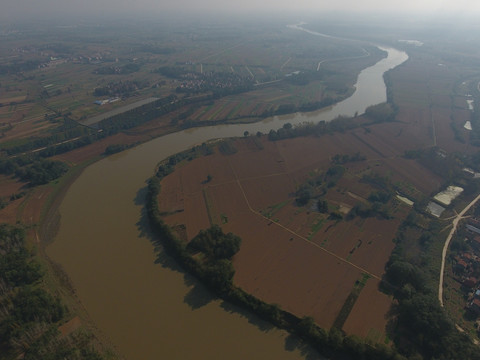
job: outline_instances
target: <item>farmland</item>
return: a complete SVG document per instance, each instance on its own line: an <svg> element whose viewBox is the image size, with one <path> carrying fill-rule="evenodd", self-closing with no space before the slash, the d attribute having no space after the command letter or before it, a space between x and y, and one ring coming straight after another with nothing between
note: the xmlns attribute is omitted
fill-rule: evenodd
<svg viewBox="0 0 480 360"><path fill-rule="evenodd" d="M176 168L162 179L157 202L162 219L185 245L201 231L216 225L241 237L242 243L232 260L234 287L323 330L330 336L341 333L344 344L357 337L373 348L380 344L411 357L438 358L443 349L429 346L443 336L441 344L463 344L449 330L438 336L420 328L410 329L404 314L416 314L438 279L440 255L448 219L480 190L477 182L464 169L479 173L478 78L478 56L469 45L448 37L443 43L431 38L423 47L397 41L403 33L391 35L387 26L384 34L353 31L350 35L400 48L408 53L409 60L385 75L389 103L378 106L391 112L389 119L360 114L307 130L289 124L270 135L244 133L244 138L220 139L195 146L187 159L173 155L155 160ZM67 274L45 257L45 247L53 238L60 220L56 209L66 192L85 167L107 155L183 129L222 124L244 124L282 114L309 111L335 103L351 95L357 74L386 55L366 40L354 41L310 36L274 19L252 27L238 22L208 24L194 21L183 28L166 20L160 24L85 24L60 30L52 24L31 23L21 32L2 31L0 45L0 130L1 136L0 217L10 224L21 222L28 230L28 247L36 248L48 271L48 285L80 313L84 312L73 292ZM459 284L455 283L453 270L448 268L446 312L474 338L478 337L472 320L464 317ZM436 193L453 184L466 189L438 220L425 211L426 202ZM36 166L50 164L44 160L68 163L69 172L39 185L20 177ZM139 221L136 214L128 219L144 243L143 218ZM134 196L129 192L128 204L143 205L143 188ZM137 170L158 154L154 151L131 166ZM110 123L99 121L97 129L81 125L108 115ZM443 314L433 302L427 305L430 314ZM310 30L326 31L322 24L311 23ZM153 98L159 101L152 110L144 101ZM105 187L105 192L119 182L118 177ZM341 37L346 30L330 24ZM97 188L105 174L94 181ZM306 339L312 334L297 332ZM91 224L102 223L100 216ZM410 205L398 200L406 197ZM472 129L463 126L470 120ZM119 154L112 163L128 153Z"/></svg>
<svg viewBox="0 0 480 360"><path fill-rule="evenodd" d="M448 183L467 184L479 188L453 168L453 159L468 158L477 152L474 135L464 125L472 116L470 97L479 93L465 79L470 70L425 55L422 49L409 48L410 60L388 74L390 100L398 109L396 121L372 124L364 119L357 119L360 126L345 133L270 142L262 138L249 137L236 140L233 146L239 151L228 155L221 151L177 166L177 170L163 179L158 203L165 220L184 241L189 241L200 230L215 225L239 235L243 240L241 249L234 259L235 273L233 283L267 303L275 304L299 317L310 316L324 329L342 329L346 334L357 335L368 343L387 342L394 335L386 330L395 320L394 299L401 295L381 292L380 279L390 279L392 266L399 255L425 272L427 281L433 288L438 271L443 234L442 225L420 213L419 205ZM415 209L391 197L385 206L375 205L379 211L375 216L365 216L362 208L371 206L373 193L387 189L403 194L415 202ZM339 178L327 178L340 154L354 157L361 153L362 160L343 164L344 171ZM309 192L307 201L299 201L306 188ZM458 206L470 198L471 194L458 202ZM327 204L327 210L320 210L320 203ZM414 227L411 218L417 219Z"/></svg>
<svg viewBox="0 0 480 360"><path fill-rule="evenodd" d="M409 211L408 206L394 200L391 205L392 219L363 218L358 217L348 220L339 220L317 211L313 200L304 206L298 206L294 195L301 184L324 174L331 165L331 159L336 153L353 154L360 150L366 160L346 165L342 178L321 197L328 202L330 211L339 211L345 215L359 202L367 202L370 193L376 189L362 181L362 174L379 171L386 167L396 169L396 180L410 184L418 193L439 181L435 175L422 168L425 176L412 178L401 174L401 168L409 165L400 158L386 161L352 134L348 133L316 138L305 138L272 142L250 138L237 140L234 145L238 152L227 156L220 153L199 158L180 167L172 174L164 178L159 199L160 212L167 214L165 221L173 227L182 229L181 236L191 239L199 230L215 224L221 225L225 230L239 235L243 240L241 249L234 261L236 272L234 283L265 301L277 304L300 317L310 315L324 328L331 328L356 281L364 274L371 276L367 282L368 302L361 299L347 319L345 330L349 333L364 337L370 333L381 334L375 341L383 341L388 312L392 299L378 291L378 281L381 277L394 245L392 236ZM387 143L379 143L379 152L388 147ZM374 313L367 322L362 316L366 313ZM212 181L204 182L208 175ZM368 303L376 307L369 310ZM377 304L383 304L379 312Z"/></svg>
<svg viewBox="0 0 480 360"><path fill-rule="evenodd" d="M160 98L177 93L185 79L162 75L157 69L168 67L182 72L188 77L200 77L206 74L229 74L254 85L254 91L232 95L215 102L198 102L180 110L172 120L172 130L202 122L253 121L272 113L281 105L298 106L325 101L333 102L345 97L351 89L357 73L364 67L374 63L384 55L372 45L354 46L333 40L319 41L274 22L265 25L267 29L241 30L236 24L222 25L218 28L205 28L200 24L192 24L192 28L178 32L173 36L160 35L153 40L133 23L128 23L121 29L114 25L105 24L100 32L88 26L78 33L75 27L59 29L40 22L30 24L21 35L2 35L2 47L0 101L0 125L3 149L18 145L28 137L44 137L61 130L67 120L80 122L150 97ZM339 69L327 64L317 72L317 61L343 57L344 68ZM285 75L297 71L302 72L302 84L296 84L292 76L287 82ZM93 102L117 97L119 101L97 105ZM369 48L370 56L356 60L358 54L363 54L363 48ZM129 32L127 38L115 38L118 31ZM189 92L182 91L178 97L190 97Z"/></svg>
<svg viewBox="0 0 480 360"><path fill-rule="evenodd" d="M60 27L39 21L24 25L22 32L6 31L2 33L0 68L0 124L2 161L30 154L24 166L29 164L38 154L40 158L50 157L79 166L101 156L108 146L121 144L129 146L188 127L227 122L252 122L279 112L292 112L304 108L314 109L340 100L351 94L356 75L361 69L374 63L385 54L368 43L349 43L332 39L319 40L272 20L259 28L242 29L240 23L220 24L207 28L200 22L168 36L161 32L173 24L153 25L159 35L153 40L139 25L128 21L120 27L114 24L87 24L80 27ZM135 128L106 136L106 131L85 128L82 124L89 124L110 114L117 114L150 98L162 99L172 95L178 105L172 111L163 112L151 121L139 123ZM226 74L250 83L251 89L213 96L208 88L199 93L177 92L180 85L193 77L201 79L209 73L222 87ZM173 78L157 71L166 67L185 74L185 78ZM301 78L284 76L299 71ZM129 32L127 37L116 37L119 32ZM5 187L5 198L13 194ZM13 203L7 211L14 214ZM7 182L16 182L11 177ZM338 62L331 59L343 59Z"/></svg>

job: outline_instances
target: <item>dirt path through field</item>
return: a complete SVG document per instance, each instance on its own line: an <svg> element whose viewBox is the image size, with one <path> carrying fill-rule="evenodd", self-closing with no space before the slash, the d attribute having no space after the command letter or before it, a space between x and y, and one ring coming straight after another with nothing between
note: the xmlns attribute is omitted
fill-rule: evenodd
<svg viewBox="0 0 480 360"><path fill-rule="evenodd" d="M285 226L277 222L273 221L272 224L278 226L294 235L313 246L321 250L334 257L340 261L345 263L370 276L378 280L381 280L381 277L377 275L372 273L365 269L341 257L308 239ZM229 161L229 165L233 173L238 186L245 200L250 211L256 215L270 221L272 220L252 208L239 179L233 167Z"/></svg>

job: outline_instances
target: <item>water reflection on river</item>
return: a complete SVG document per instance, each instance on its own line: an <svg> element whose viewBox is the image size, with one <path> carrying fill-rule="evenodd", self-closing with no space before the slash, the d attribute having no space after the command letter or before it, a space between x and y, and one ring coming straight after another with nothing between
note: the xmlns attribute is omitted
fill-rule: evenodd
<svg viewBox="0 0 480 360"><path fill-rule="evenodd" d="M212 298L196 281L181 272L167 256L157 263L153 247L144 231L142 213L146 180L152 173L157 162L165 157L212 138L243 135L246 130L251 133L264 132L281 127L287 119L276 117L256 124L220 126L192 129L159 138L125 152L110 157L89 166L68 191L60 207L61 225L55 241L47 249L48 255L62 266L71 279L79 297L98 328L107 335L127 359L266 359L304 359L308 352L315 359L315 353L298 349L285 332L275 329L252 316L247 316L237 309ZM338 115L352 115L356 112L362 113L368 105L385 101L385 89L382 74L408 59L406 54L394 49L384 49L390 55L378 63L362 72L356 85L357 90L353 96L327 110L286 117L293 124L309 121L329 120Z"/></svg>

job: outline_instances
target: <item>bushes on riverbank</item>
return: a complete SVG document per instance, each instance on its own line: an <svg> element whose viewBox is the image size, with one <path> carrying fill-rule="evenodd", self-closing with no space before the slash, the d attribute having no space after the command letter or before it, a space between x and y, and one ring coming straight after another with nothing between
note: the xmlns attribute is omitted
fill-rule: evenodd
<svg viewBox="0 0 480 360"><path fill-rule="evenodd" d="M240 244L240 239L232 234L224 234L219 226L202 231L188 244L178 238L167 224L162 220L157 200L161 189L160 180L174 169L169 167L169 171L156 172L159 176L152 177L149 181L146 204L148 217L153 231L167 252L187 271L191 273L203 282L210 290L223 299L254 313L263 319L302 338L323 355L339 357L343 359L383 359L400 360L405 358L397 353L393 348L380 344L371 345L354 336L345 336L339 329L333 328L329 332L317 326L311 317L300 318L281 309L278 305L267 303L246 292L233 284L234 269L231 262L231 257L238 251Z"/></svg>
<svg viewBox="0 0 480 360"><path fill-rule="evenodd" d="M44 271L25 246L25 230L20 226L13 226L0 223L0 309L0 359L42 359L53 360L70 359L99 360L103 358L93 347L89 335L77 331L68 336L59 337L59 325L67 320L68 311L58 297L53 296L46 288L43 282Z"/></svg>
<svg viewBox="0 0 480 360"><path fill-rule="evenodd" d="M392 325L392 329L395 335L393 339L399 351L413 359L466 359L471 360L480 359L480 353L467 334L459 332L441 305L438 299L436 276L438 276L438 269L426 252L415 250L425 247L425 242L443 242L445 235L441 233L444 226L440 220L425 217L413 209L410 214L400 227L395 239L396 244L386 268L383 284L384 289L392 293L396 301L396 305L392 310L396 320ZM419 223L423 228L419 229Z"/></svg>

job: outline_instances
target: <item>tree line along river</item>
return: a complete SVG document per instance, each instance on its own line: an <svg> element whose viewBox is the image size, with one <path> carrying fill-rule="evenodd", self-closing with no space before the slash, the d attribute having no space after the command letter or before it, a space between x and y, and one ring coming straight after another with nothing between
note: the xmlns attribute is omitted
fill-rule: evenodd
<svg viewBox="0 0 480 360"><path fill-rule="evenodd" d="M146 181L153 174L156 164L162 159L213 138L242 136L245 131L266 133L271 129L278 129L287 121L293 124L332 119L339 115L352 115L365 112L366 107L386 101L386 90L383 78L384 72L401 64L408 58L407 54L396 49L379 47L389 55L360 73L356 85L356 91L351 97L327 109L310 113L270 118L256 124L226 125L190 129L158 138L129 150L106 158L88 167L70 187L59 208L61 217L59 231L53 243L47 247L47 255L62 267L70 279L80 300L99 330L109 338L120 354L131 360L171 358L182 359L208 358L213 359L305 359L306 353L294 347L286 332L273 328L255 317L212 298L195 279L185 274L165 255L163 261L155 263L157 257L145 227L143 210Z"/></svg>

